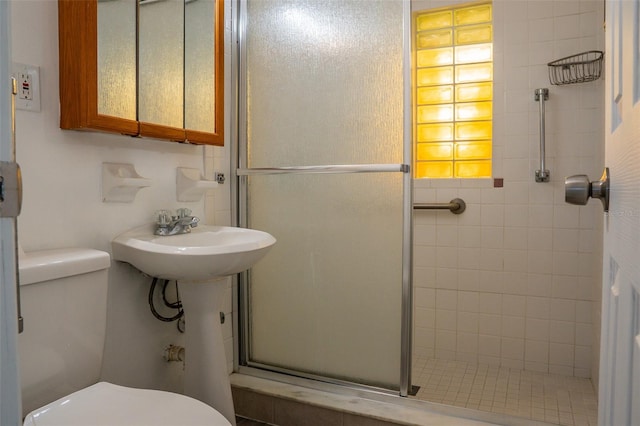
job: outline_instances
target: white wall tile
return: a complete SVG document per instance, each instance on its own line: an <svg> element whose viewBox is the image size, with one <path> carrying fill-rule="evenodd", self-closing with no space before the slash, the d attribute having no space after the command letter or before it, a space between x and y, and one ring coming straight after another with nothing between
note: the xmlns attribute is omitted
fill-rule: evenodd
<svg viewBox="0 0 640 426"><path fill-rule="evenodd" d="M504 232L504 248L506 249L523 250L527 249L528 243L528 229L524 227L505 227Z"/></svg>
<svg viewBox="0 0 640 426"><path fill-rule="evenodd" d="M482 226L481 229L481 247L484 249L488 248L499 249L503 248L504 232L504 227L498 227Z"/></svg>
<svg viewBox="0 0 640 426"><path fill-rule="evenodd" d="M591 355L592 351L590 346L575 346L575 359L574 364L576 368L585 369L589 369L591 366Z"/></svg>
<svg viewBox="0 0 640 426"><path fill-rule="evenodd" d="M503 274L504 280L504 292L508 294L519 295L527 295L528 279L528 274L523 272L506 272Z"/></svg>
<svg viewBox="0 0 640 426"><path fill-rule="evenodd" d="M555 229L553 232L553 251L560 251L577 252L578 248L579 236L579 231L575 229Z"/></svg>
<svg viewBox="0 0 640 426"><path fill-rule="evenodd" d="M504 206L499 204L493 205L481 205L481 226L504 226Z"/></svg>
<svg viewBox="0 0 640 426"><path fill-rule="evenodd" d="M483 313L498 315L502 315L502 302L503 294L493 293L480 292L478 298L478 312Z"/></svg>
<svg viewBox="0 0 640 426"><path fill-rule="evenodd" d="M416 327L427 328L432 328L432 329L436 327L436 313L435 309L431 308L426 308L418 307L414 309L414 324Z"/></svg>
<svg viewBox="0 0 640 426"><path fill-rule="evenodd" d="M502 337L501 342L501 356L504 360L504 358L516 360L524 360L524 339L516 338Z"/></svg>
<svg viewBox="0 0 640 426"><path fill-rule="evenodd" d="M438 247L435 254L436 262L437 267L442 268L456 268L458 260L457 255L457 248L453 247Z"/></svg>
<svg viewBox="0 0 640 426"><path fill-rule="evenodd" d="M457 331L457 314L455 310L436 309L436 329L438 330Z"/></svg>
<svg viewBox="0 0 640 426"><path fill-rule="evenodd" d="M528 263L527 254L526 250L503 250L503 266L505 272L519 272L526 273L528 270Z"/></svg>
<svg viewBox="0 0 640 426"><path fill-rule="evenodd" d="M483 248L480 253L480 265L479 269L486 271L503 271L503 251L500 249L493 249Z"/></svg>
<svg viewBox="0 0 640 426"><path fill-rule="evenodd" d="M552 298L550 301L550 313L549 318L553 320L570 321L574 321L575 316L575 312L576 301L568 299L562 299Z"/></svg>
<svg viewBox="0 0 640 426"><path fill-rule="evenodd" d="M527 299L526 318L549 319L550 309L550 299L543 297L536 297L528 296Z"/></svg>
<svg viewBox="0 0 640 426"><path fill-rule="evenodd" d="M480 279L478 289L483 292L504 293L504 276L503 272L497 271L490 271L480 270Z"/></svg>
<svg viewBox="0 0 640 426"><path fill-rule="evenodd" d="M550 17L548 18L544 18L532 20L529 21L529 42L552 41L554 38L554 19Z"/></svg>
<svg viewBox="0 0 640 426"><path fill-rule="evenodd" d="M463 353L470 354L478 354L478 336L477 332L470 333L458 332L457 337L457 346L456 350ZM471 360L474 362L476 361L475 357Z"/></svg>
<svg viewBox="0 0 640 426"><path fill-rule="evenodd" d="M462 291L478 291L479 281L479 276L476 270L472 270L460 269L458 272L458 289Z"/></svg>
<svg viewBox="0 0 640 426"><path fill-rule="evenodd" d="M551 295L555 298L570 299L574 299L577 291L578 283L578 277L574 276L562 275L554 275L552 279L552 290Z"/></svg>
<svg viewBox="0 0 640 426"><path fill-rule="evenodd" d="M544 364L548 365L549 361L549 343L545 341L535 340L525 340L525 361L527 361Z"/></svg>
<svg viewBox="0 0 640 426"><path fill-rule="evenodd" d="M505 218L504 225L510 227L525 227L528 225L529 217L529 204L511 204L506 207L505 212Z"/></svg>
<svg viewBox="0 0 640 426"><path fill-rule="evenodd" d="M436 304L436 309L451 310L456 311L457 307L458 292L453 290L439 289L435 290Z"/></svg>
<svg viewBox="0 0 640 426"><path fill-rule="evenodd" d="M438 250L431 264L420 258L419 285L428 288L427 278L436 272L436 288L457 291L456 307L448 296L445 305L456 312L457 341L435 352L437 356L483 362L493 365L507 364L536 371L583 375L591 373L587 353L591 354L593 309L598 307L590 301L598 296L600 269L595 265L600 255L601 212L596 202L582 207L565 204L562 176L586 171L593 179L598 177L603 164L602 133L603 82L597 82L587 87L552 86L547 108L547 164L552 173L552 184L541 184L533 182L533 171L538 168L539 119L538 104L533 100L532 88L549 87L547 62L602 44L602 5L595 0L532 0L523 2L494 2L494 70L494 168L504 180L504 189L491 188L491 180L450 180L420 184L420 188L438 188L436 193L428 196L447 201L457 193L468 201L468 212L456 218L446 214L430 215L434 222L419 222L437 229L418 234L419 245L428 245L430 237ZM476 328L473 322L477 318L477 348L461 348ZM582 365L578 366L574 343L580 345ZM495 348L498 341L507 353L496 353Z"/></svg>
<svg viewBox="0 0 640 426"><path fill-rule="evenodd" d="M435 290L433 289L421 287L415 287L413 293L414 306L419 307L430 308L435 309L436 303Z"/></svg>
<svg viewBox="0 0 640 426"><path fill-rule="evenodd" d="M502 316L502 336L507 337L524 339L525 335L525 318L523 317Z"/></svg>
<svg viewBox="0 0 640 426"><path fill-rule="evenodd" d="M549 341L549 320L546 319L528 318L526 320L526 330L525 335L526 339L545 341Z"/></svg>
<svg viewBox="0 0 640 426"><path fill-rule="evenodd" d="M458 291L458 307L461 312L472 312L476 313L479 312L479 293L474 291Z"/></svg>
<svg viewBox="0 0 640 426"><path fill-rule="evenodd" d="M479 226L459 226L458 241L458 246L465 248L477 248L481 247L481 234L482 228Z"/></svg>
<svg viewBox="0 0 640 426"><path fill-rule="evenodd" d="M453 268L436 268L436 279L435 286L436 288L451 289L457 289L458 281L458 270Z"/></svg>
<svg viewBox="0 0 640 426"><path fill-rule="evenodd" d="M526 297L520 295L504 294L502 300L502 314L514 317L524 317L526 309Z"/></svg>
<svg viewBox="0 0 640 426"><path fill-rule="evenodd" d="M591 347L593 338L593 325L590 323L575 323L575 345L586 346Z"/></svg>
<svg viewBox="0 0 640 426"><path fill-rule="evenodd" d="M480 313L478 316L478 323L479 333L481 334L493 336L501 336L501 331L502 318L500 315L488 314L484 314Z"/></svg>
<svg viewBox="0 0 640 426"><path fill-rule="evenodd" d="M553 273L557 275L565 275L574 276L578 275L579 268L578 263L579 257L577 252L559 252L553 251Z"/></svg>
<svg viewBox="0 0 640 426"><path fill-rule="evenodd" d="M465 333L473 333L477 336L479 329L479 314L470 312L458 312L457 321L457 331Z"/></svg>
<svg viewBox="0 0 640 426"><path fill-rule="evenodd" d="M560 321L550 320L550 342L556 343L573 344L575 343L575 323L566 321Z"/></svg>
<svg viewBox="0 0 640 426"><path fill-rule="evenodd" d="M568 366L573 367L574 359L574 350L575 346L571 344L567 344L555 343L551 342L549 346L549 360L551 365Z"/></svg>
<svg viewBox="0 0 640 426"><path fill-rule="evenodd" d="M451 331L436 331L436 351L456 351L456 343L457 337L455 332Z"/></svg>
<svg viewBox="0 0 640 426"><path fill-rule="evenodd" d="M500 357L501 347L501 338L496 335L486 335L480 334L478 341L478 354L488 356L499 358Z"/></svg>
<svg viewBox="0 0 640 426"><path fill-rule="evenodd" d="M551 273L553 270L554 260L552 252L544 250L530 250L528 253L528 271L532 273Z"/></svg>
<svg viewBox="0 0 640 426"><path fill-rule="evenodd" d="M459 266L460 270L476 270L480 269L481 259L481 248L463 248L458 248L458 258Z"/></svg>
<svg viewBox="0 0 640 426"><path fill-rule="evenodd" d="M554 15L554 1L550 0L539 0L537 1L531 1L527 2L527 15L528 19L533 20L544 18L553 17Z"/></svg>
<svg viewBox="0 0 640 426"><path fill-rule="evenodd" d="M569 15L557 17L554 20L554 34L556 40L571 39L575 39L579 37L580 33L580 17L577 13L572 15ZM568 2L555 2L558 3L570 3Z"/></svg>
<svg viewBox="0 0 640 426"><path fill-rule="evenodd" d="M527 277L528 278L527 285L527 296L551 296L551 288L552 274L529 273Z"/></svg>
<svg viewBox="0 0 640 426"><path fill-rule="evenodd" d="M553 3L553 10L554 16L559 16L576 14L580 12L580 6L581 0L563 0L561 1L557 1Z"/></svg>
<svg viewBox="0 0 640 426"><path fill-rule="evenodd" d="M592 302L586 301L576 301L576 316L575 321L581 323L591 324L592 318L592 311L593 309Z"/></svg>

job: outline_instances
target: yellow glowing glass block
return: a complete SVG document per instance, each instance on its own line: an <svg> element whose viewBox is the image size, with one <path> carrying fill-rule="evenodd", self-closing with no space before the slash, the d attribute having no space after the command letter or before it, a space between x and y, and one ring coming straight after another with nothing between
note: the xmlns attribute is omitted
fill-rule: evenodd
<svg viewBox="0 0 640 426"><path fill-rule="evenodd" d="M453 69L452 65L447 67L442 67L422 69L418 69L416 78L418 86L423 86L442 85L449 84L453 83Z"/></svg>
<svg viewBox="0 0 640 426"><path fill-rule="evenodd" d="M488 120L492 119L492 102L472 102L468 103L460 103L455 105L455 121Z"/></svg>
<svg viewBox="0 0 640 426"><path fill-rule="evenodd" d="M476 122L461 122L455 123L455 140L485 140L492 139L492 121L478 121Z"/></svg>
<svg viewBox="0 0 640 426"><path fill-rule="evenodd" d="M453 31L450 27L449 29L445 29L420 33L417 36L417 48L420 49L430 48L434 48L453 45Z"/></svg>
<svg viewBox="0 0 640 426"><path fill-rule="evenodd" d="M466 83L480 81L491 81L493 78L493 63L481 63L483 64L461 65L456 67L455 72L455 83Z"/></svg>
<svg viewBox="0 0 640 426"><path fill-rule="evenodd" d="M435 105L419 106L417 109L417 119L418 123L440 122L447 121L453 121L453 104L443 104L441 105Z"/></svg>
<svg viewBox="0 0 640 426"><path fill-rule="evenodd" d="M492 158L492 145L491 141L475 141L473 142L456 142L454 152L454 158L457 160L477 160L481 159L484 160Z"/></svg>
<svg viewBox="0 0 640 426"><path fill-rule="evenodd" d="M447 141L452 141L454 137L454 123L435 123L431 124L417 125L417 141L420 142Z"/></svg>
<svg viewBox="0 0 640 426"><path fill-rule="evenodd" d="M484 161L459 161L455 162L455 178L487 178L491 177L492 172L491 167L491 160L486 160Z"/></svg>
<svg viewBox="0 0 640 426"><path fill-rule="evenodd" d="M418 178L449 178L453 177L453 162L444 162L440 161L438 162L417 162L416 167L416 173Z"/></svg>
<svg viewBox="0 0 640 426"><path fill-rule="evenodd" d="M428 104L453 103L454 99L454 93L453 86L449 85L445 86L435 86L420 88L417 89L416 96L416 100L419 105Z"/></svg>
<svg viewBox="0 0 640 426"><path fill-rule="evenodd" d="M492 41L492 24L480 24L482 25L467 26L455 29L455 45L477 43L484 43Z"/></svg>
<svg viewBox="0 0 640 426"><path fill-rule="evenodd" d="M428 160L426 161L447 160L452 160L454 155L453 148L453 142L447 143L421 143L417 145L417 160L419 161Z"/></svg>
<svg viewBox="0 0 640 426"><path fill-rule="evenodd" d="M491 82L483 82L481 83L460 84L455 86L455 101L458 102L483 101L493 100L493 86Z"/></svg>
<svg viewBox="0 0 640 426"><path fill-rule="evenodd" d="M417 52L417 67L430 67L453 64L453 50L452 46L447 48L432 49L422 50Z"/></svg>
<svg viewBox="0 0 640 426"><path fill-rule="evenodd" d="M430 30L447 27L451 27L453 20L453 14L451 10L447 10L445 11L435 12L418 15L416 21L416 25L417 31L421 31Z"/></svg>
<svg viewBox="0 0 640 426"><path fill-rule="evenodd" d="M469 7L454 9L454 25L458 26L461 25L467 25L487 22L491 22L492 18L492 8L491 4L482 4Z"/></svg>
<svg viewBox="0 0 640 426"><path fill-rule="evenodd" d="M476 45L459 46L455 48L455 63L458 64L472 63L493 61L492 52L493 54L492 44L474 44Z"/></svg>

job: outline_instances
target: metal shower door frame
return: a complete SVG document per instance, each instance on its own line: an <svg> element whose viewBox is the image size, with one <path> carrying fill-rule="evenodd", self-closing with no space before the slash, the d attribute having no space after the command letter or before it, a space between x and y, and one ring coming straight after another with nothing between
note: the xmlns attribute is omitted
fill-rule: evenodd
<svg viewBox="0 0 640 426"><path fill-rule="evenodd" d="M407 397L411 389L412 335L412 226L413 193L411 168L413 152L412 143L411 46L411 9L410 0L402 0L403 10L403 143L403 164L343 165L329 165L291 168L251 169L247 168L247 49L246 42L247 20L247 0L235 0L231 5L232 35L231 86L231 174L232 219L235 226L246 227L248 214L247 197L247 175L294 173L360 173L375 172L403 174L403 226L401 316L400 373L399 396ZM263 373L264 368L276 373L296 374L297 372L268 366L249 366L248 353L250 338L247 285L251 271L247 271L234 278L234 313L233 331L239 346L234 353L234 370L251 375L271 377L272 373ZM370 386L306 374L297 374L299 377L361 389L369 389L385 392L389 391ZM296 383L295 378L289 378L289 382Z"/></svg>

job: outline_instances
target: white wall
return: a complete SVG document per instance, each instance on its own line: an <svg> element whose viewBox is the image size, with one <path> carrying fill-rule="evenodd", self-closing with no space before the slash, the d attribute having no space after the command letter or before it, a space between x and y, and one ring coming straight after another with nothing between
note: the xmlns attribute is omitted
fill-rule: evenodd
<svg viewBox="0 0 640 426"><path fill-rule="evenodd" d="M416 212L414 233L415 353L420 356L469 361L537 371L584 377L597 376L599 336L599 304L601 277L602 208L599 201L591 201L584 208L564 203L564 177L573 174L588 174L592 180L599 178L603 167L603 81L565 86L550 86L546 64L550 61L588 50L604 50L603 3L591 0L523 1L495 0L494 8L494 177L504 178L504 188L493 188L493 180L420 180L415 182L415 202L446 202L457 196L467 201L467 209L460 217L447 212ZM549 87L546 128L547 160L552 182L536 184L533 172L539 168L539 104L534 101L534 89ZM413 1L414 10L444 6L450 1Z"/></svg>
<svg viewBox="0 0 640 426"><path fill-rule="evenodd" d="M64 247L90 247L110 252L110 241L118 234L132 227L152 221L152 212L161 208L189 207L206 223L227 224L229 220L229 185L220 188L201 202L177 203L175 190L176 167L206 168L207 177L212 177L214 168L229 175L228 148L210 148L116 135L60 130L59 126L57 2L52 0L12 2L13 61L40 66L41 112L17 111L17 158L23 170L24 202L19 221L19 240L25 251ZM182 339L175 326L155 320L150 313L146 299L150 281L128 266L113 262L110 270L108 328L102 379L125 385L176 390L181 390L182 365L169 365L162 360L163 350L169 343L180 344ZM101 186L101 166L103 162L133 163L141 175L154 181L152 186L140 191L133 203L102 203ZM73 309L74 304L83 302L72 300L60 309ZM27 330L29 318L24 318ZM229 301L227 311L231 311Z"/></svg>

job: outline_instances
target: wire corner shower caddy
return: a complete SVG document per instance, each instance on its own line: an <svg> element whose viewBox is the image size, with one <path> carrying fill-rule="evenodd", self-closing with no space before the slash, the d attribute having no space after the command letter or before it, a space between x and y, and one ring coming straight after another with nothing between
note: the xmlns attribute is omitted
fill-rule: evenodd
<svg viewBox="0 0 640 426"><path fill-rule="evenodd" d="M602 51L593 50L580 53L556 60L548 63L549 80L552 85L564 85L594 81L600 78L602 70L602 65L604 53Z"/></svg>

